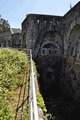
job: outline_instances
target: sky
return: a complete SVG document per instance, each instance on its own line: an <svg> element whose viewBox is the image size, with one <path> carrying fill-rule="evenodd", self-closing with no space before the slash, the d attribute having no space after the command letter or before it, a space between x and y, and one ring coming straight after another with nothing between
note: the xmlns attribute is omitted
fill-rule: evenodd
<svg viewBox="0 0 80 120"><path fill-rule="evenodd" d="M31 13L38 14L44 14L53 15L57 15L61 16L65 14L70 8L70 3L73 7L78 1L79 3L79 0L0 0L0 16L5 19L8 20L9 23L12 28L14 27L15 28L21 28L21 24L24 19L26 16L26 15Z"/></svg>

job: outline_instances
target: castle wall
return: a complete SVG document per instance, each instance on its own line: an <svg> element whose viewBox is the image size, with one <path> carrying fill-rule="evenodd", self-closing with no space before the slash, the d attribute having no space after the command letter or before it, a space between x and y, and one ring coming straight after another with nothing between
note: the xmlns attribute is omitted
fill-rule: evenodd
<svg viewBox="0 0 80 120"><path fill-rule="evenodd" d="M26 43L27 50L28 49L32 49L33 55L35 57L37 56L41 48L41 45L45 43L44 42L48 41L47 42L49 43L50 41L53 42L53 45L55 40L56 44L60 44L60 46L61 48L59 49L63 49L62 45L63 47L63 24L62 20L63 21L62 17L56 16L41 15L37 15L31 14L32 15L28 15L26 19L23 21L22 26L23 42L23 48L25 43ZM52 33L54 37L52 39ZM61 39L61 41L58 40Z"/></svg>
<svg viewBox="0 0 80 120"><path fill-rule="evenodd" d="M67 52L69 44L70 35L75 26L80 24L80 1L79 3L74 6L74 7L70 9L70 11L65 14L63 18L64 20L65 29L64 30L64 42L65 54L67 54ZM77 31L75 31L76 36L77 35ZM73 42L73 41L74 40L70 41Z"/></svg>
<svg viewBox="0 0 80 120"><path fill-rule="evenodd" d="M22 42L22 34L20 33L14 33L16 34L12 34L11 37L12 47L15 48L21 48Z"/></svg>
<svg viewBox="0 0 80 120"><path fill-rule="evenodd" d="M21 47L22 38L22 34L20 33L11 34L11 32L9 31L5 31L7 32L1 32L0 35L0 47L6 47L19 48Z"/></svg>
<svg viewBox="0 0 80 120"><path fill-rule="evenodd" d="M7 46L11 47L12 45L11 36L11 32L1 32L0 35L0 47L9 47Z"/></svg>

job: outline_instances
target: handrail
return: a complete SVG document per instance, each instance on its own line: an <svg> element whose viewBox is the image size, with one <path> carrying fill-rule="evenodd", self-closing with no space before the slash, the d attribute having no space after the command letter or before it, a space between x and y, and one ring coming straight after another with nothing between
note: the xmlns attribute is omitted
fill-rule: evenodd
<svg viewBox="0 0 80 120"><path fill-rule="evenodd" d="M36 80L35 76L35 72L33 66L32 53L31 49L30 52L30 88L28 89L30 89L29 93L29 97L30 111L30 120L39 120L38 112L37 103L36 94L35 81Z"/></svg>

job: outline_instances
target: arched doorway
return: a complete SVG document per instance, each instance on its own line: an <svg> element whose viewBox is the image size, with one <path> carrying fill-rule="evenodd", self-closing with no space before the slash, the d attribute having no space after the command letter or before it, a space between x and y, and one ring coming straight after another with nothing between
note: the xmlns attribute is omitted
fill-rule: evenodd
<svg viewBox="0 0 80 120"><path fill-rule="evenodd" d="M68 42L67 55L65 71L64 81L64 85L63 89L64 88L63 90L65 91L64 95L66 96L66 100L68 99L68 101L65 101L69 104L68 110L70 120L78 118L80 119L80 103L79 105L80 101L80 24L75 24L77 25L73 26L73 28L72 28L68 38Z"/></svg>
<svg viewBox="0 0 80 120"><path fill-rule="evenodd" d="M40 46L39 50L38 55L43 56L48 55L46 56L50 55L48 56L52 55L50 56L54 55L55 56L56 55L61 56L63 52L63 41L61 36L58 32L54 32L50 31L46 33L45 33L41 41L42 41L40 45Z"/></svg>
<svg viewBox="0 0 80 120"><path fill-rule="evenodd" d="M58 90L59 86L59 82L63 66L62 67L63 62L62 64L63 58L62 59L63 53L63 41L61 35L57 32L51 32L53 31L49 32L51 31L48 32L43 36L41 41L40 44L40 48L39 48L37 57L39 69L40 77L41 77L39 83L40 81L41 88L46 96L50 95L51 98L53 96L56 97L61 94L59 94L60 90ZM55 93L56 90L56 95ZM53 94L52 92L53 90Z"/></svg>
<svg viewBox="0 0 80 120"><path fill-rule="evenodd" d="M68 45L67 52L68 56L72 57L76 57L76 59L80 59L80 25L76 24L78 25L75 25L71 31L69 36Z"/></svg>

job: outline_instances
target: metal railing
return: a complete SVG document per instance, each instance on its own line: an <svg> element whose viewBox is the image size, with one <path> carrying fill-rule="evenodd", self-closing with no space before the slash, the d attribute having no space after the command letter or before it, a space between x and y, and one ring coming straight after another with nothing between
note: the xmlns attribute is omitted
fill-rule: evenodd
<svg viewBox="0 0 80 120"><path fill-rule="evenodd" d="M27 53L28 56L30 60L30 76L29 74L30 78L29 84L28 88L29 86L28 90L29 88L29 120L39 120L38 111L37 103L36 92L36 88L35 84L36 82L35 81L37 80L36 73L33 66L34 66L32 58L32 51L28 49L22 48L18 48L6 47L8 48L17 50L21 51L25 51L23 52ZM26 100L27 99L28 99L27 97L25 100L24 97L26 96L24 96L26 89L26 85L25 83L25 85L21 86L19 95L19 99L17 105L15 119L16 120L20 119L17 117L20 116L21 120L23 119L23 113L22 115L23 111L23 105ZM21 100L21 101L20 103L20 98L22 98L21 93L22 93L21 90L22 92L22 87L24 87L23 92L23 100ZM1 48L3 48L2 46ZM6 48L5 46L4 48ZM26 80L25 82L26 83Z"/></svg>
<svg viewBox="0 0 80 120"><path fill-rule="evenodd" d="M34 63L33 65L32 55L32 51L30 49L30 80L29 93L29 98L30 112L30 120L39 120L38 111L37 103L36 92L36 88L35 84L36 76L34 69L34 65L33 67Z"/></svg>

